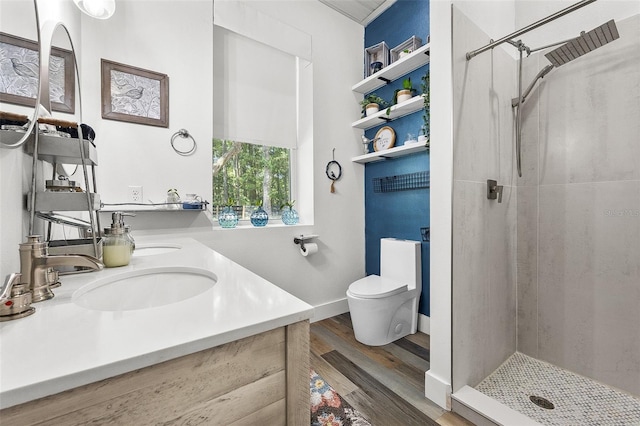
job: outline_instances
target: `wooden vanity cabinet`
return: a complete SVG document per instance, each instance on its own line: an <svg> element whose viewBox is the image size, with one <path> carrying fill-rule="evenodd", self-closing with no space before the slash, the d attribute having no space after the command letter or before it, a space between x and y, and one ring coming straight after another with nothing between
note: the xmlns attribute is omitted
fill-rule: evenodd
<svg viewBox="0 0 640 426"><path fill-rule="evenodd" d="M309 321L306 320L144 368L5 409L0 412L0 423L8 425L66 425L89 424L147 425L251 425L260 424L297 426L310 424L309 367Z"/></svg>

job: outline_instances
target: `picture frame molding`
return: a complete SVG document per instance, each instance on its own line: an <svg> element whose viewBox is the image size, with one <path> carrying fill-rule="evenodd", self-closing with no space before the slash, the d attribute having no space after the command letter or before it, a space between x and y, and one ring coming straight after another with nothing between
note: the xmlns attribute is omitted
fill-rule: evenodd
<svg viewBox="0 0 640 426"><path fill-rule="evenodd" d="M64 83L64 93L63 102L51 101L51 110L73 114L75 113L75 64L73 52L69 50L58 47L51 47L51 56L57 57L63 59L65 68ZM39 46L37 42L21 37L6 33L0 31L0 42L21 48L31 50L37 52L38 56L40 55ZM32 98L4 92L0 92L0 101L8 103L36 108L36 98ZM40 86L40 82L38 80L38 90Z"/></svg>
<svg viewBox="0 0 640 426"><path fill-rule="evenodd" d="M101 102L102 118L112 120L169 128L169 76L165 74L145 69L108 60L103 58L101 61ZM112 106L112 102L111 71L113 70L134 75L153 80L158 80L160 84L159 107L160 118L154 118L141 116L113 111Z"/></svg>

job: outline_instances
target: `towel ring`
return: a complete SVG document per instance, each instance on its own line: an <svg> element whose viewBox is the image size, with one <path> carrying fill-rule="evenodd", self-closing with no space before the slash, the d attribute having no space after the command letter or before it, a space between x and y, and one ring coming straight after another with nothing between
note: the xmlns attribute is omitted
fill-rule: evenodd
<svg viewBox="0 0 640 426"><path fill-rule="evenodd" d="M197 146L196 142L192 135L185 129L181 129L172 135L171 140L171 145L175 152L183 156L187 156L192 154L196 150ZM189 150L183 151L180 150L175 147L174 141L177 136L184 138L189 138L193 141L193 146Z"/></svg>

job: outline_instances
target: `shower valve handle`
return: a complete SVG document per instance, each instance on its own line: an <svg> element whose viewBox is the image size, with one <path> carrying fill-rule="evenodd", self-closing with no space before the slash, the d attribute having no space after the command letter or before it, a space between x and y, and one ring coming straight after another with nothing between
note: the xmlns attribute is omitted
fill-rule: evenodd
<svg viewBox="0 0 640 426"><path fill-rule="evenodd" d="M498 203L502 203L503 185L498 185L496 180L492 180L488 179L487 182L487 199L492 200L498 199Z"/></svg>

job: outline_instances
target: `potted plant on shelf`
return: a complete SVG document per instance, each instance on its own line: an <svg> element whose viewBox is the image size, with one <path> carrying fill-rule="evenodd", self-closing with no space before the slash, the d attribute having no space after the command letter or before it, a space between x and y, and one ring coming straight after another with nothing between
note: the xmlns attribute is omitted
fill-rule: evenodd
<svg viewBox="0 0 640 426"><path fill-rule="evenodd" d="M295 204L295 200L282 204L281 208L282 212L281 214L282 222L286 225L296 225L299 221L299 216L296 210L293 209L293 205Z"/></svg>
<svg viewBox="0 0 640 426"><path fill-rule="evenodd" d="M368 95L360 102L362 109L362 117L369 116L378 112L382 108L383 108L389 104L386 101L378 96L374 93Z"/></svg>
<svg viewBox="0 0 640 426"><path fill-rule="evenodd" d="M410 54L413 51L410 49L405 49L398 53L398 59L402 58Z"/></svg>
<svg viewBox="0 0 640 426"><path fill-rule="evenodd" d="M396 90L395 97L397 103L401 103L406 101L412 98L414 94L415 90L413 87L410 77L403 80L403 88Z"/></svg>

